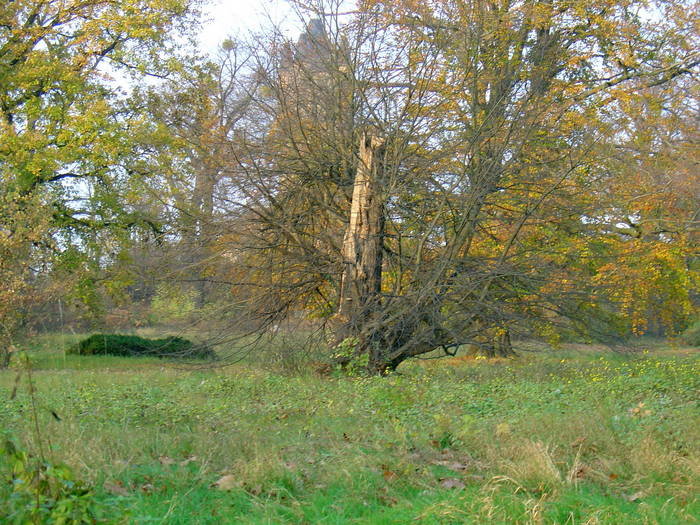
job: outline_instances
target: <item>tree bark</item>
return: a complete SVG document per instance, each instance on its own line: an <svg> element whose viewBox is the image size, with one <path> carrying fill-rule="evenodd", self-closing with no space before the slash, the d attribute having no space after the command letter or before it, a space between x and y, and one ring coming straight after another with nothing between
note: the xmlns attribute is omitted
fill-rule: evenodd
<svg viewBox="0 0 700 525"><path fill-rule="evenodd" d="M10 348L3 348L1 352L0 353L0 369L5 369L9 367L11 359L11 355L12 355L9 349Z"/></svg>
<svg viewBox="0 0 700 525"><path fill-rule="evenodd" d="M195 182L189 208L189 214L183 234L186 253L184 262L195 283L195 288L197 293L196 305L201 308L206 302L210 287L206 277L206 273L203 264L207 257L207 246L213 237L211 223L213 211L213 200L216 168L205 161L199 160L200 164L195 170Z"/></svg>
<svg viewBox="0 0 700 525"><path fill-rule="evenodd" d="M382 261L384 238L384 199L380 181L381 173L378 160L384 141L368 132L364 132L361 136L358 155L358 163L354 183L349 222L345 234L342 248L343 270L341 278L338 312L336 318L340 326L336 334L338 344L349 337L355 337L359 340L355 350L356 355L368 353L368 369L380 368L381 354L380 341L374 336L367 336L363 329L372 319L381 306Z"/></svg>
<svg viewBox="0 0 700 525"><path fill-rule="evenodd" d="M500 330L496 337L494 342L493 349L494 357L511 357L517 355L513 349L509 330L506 328Z"/></svg>

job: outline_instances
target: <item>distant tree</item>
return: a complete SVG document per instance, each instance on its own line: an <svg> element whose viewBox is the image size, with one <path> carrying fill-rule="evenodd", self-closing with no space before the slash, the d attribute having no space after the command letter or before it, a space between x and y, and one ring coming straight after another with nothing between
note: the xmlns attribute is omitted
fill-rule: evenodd
<svg viewBox="0 0 700 525"><path fill-rule="evenodd" d="M240 43L227 38L220 47L216 55L191 65L161 84L135 94L134 99L148 110L149 131L140 137L138 163L150 176L143 179L142 189L144 201L159 201L164 208L161 215L167 231L163 239L166 243L153 247L154 253L161 254L170 249L167 265L171 279L183 281L197 290L198 306L204 305L212 288L210 281L217 281L216 268L221 262L213 248L223 236L220 222L222 202L227 197L223 183L224 175L236 150L236 145L250 122L249 110L256 88L249 51Z"/></svg>
<svg viewBox="0 0 700 525"><path fill-rule="evenodd" d="M605 145L606 171L613 175L606 177L605 193L599 200L600 209L590 227L607 234L606 251L618 255L617 259L603 261L596 273L595 279L625 314L632 333L676 334L684 329L696 314L698 286L700 282L698 255L700 248L700 174L700 134L698 124L698 82L689 75L675 83L646 89L642 85L635 94L619 102L621 112L616 121L616 138Z"/></svg>
<svg viewBox="0 0 700 525"><path fill-rule="evenodd" d="M12 256L1 263L5 278L0 283L0 295L7 300L1 311L16 314L27 297L26 286L38 282L38 268L30 263L43 254L47 270L57 271L62 267L74 274L84 263L74 256L79 253L95 258L110 256L119 240L104 238L106 230L143 224L148 221L129 204L128 186L131 173L125 161L130 158L133 138L142 122L137 108L129 107L113 76L140 78L145 75L164 76L177 64L178 41L172 37L195 28L196 3L189 0L138 0L134 2L116 2L105 0L17 0L3 3L0 9L0 217L1 244ZM0 325L9 326L8 317L2 317ZM3 335L5 341L13 330L6 330Z"/></svg>

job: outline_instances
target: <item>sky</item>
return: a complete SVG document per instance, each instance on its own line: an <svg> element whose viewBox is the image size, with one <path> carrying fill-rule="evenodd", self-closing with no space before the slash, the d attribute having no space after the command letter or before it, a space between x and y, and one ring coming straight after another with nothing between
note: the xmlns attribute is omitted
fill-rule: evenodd
<svg viewBox="0 0 700 525"><path fill-rule="evenodd" d="M283 28L291 33L295 32L294 16L289 7L283 0L210 0L209 4L205 10L205 20L200 38L202 49L206 51L213 51L229 36L244 34L250 30L255 30L271 22L281 24Z"/></svg>

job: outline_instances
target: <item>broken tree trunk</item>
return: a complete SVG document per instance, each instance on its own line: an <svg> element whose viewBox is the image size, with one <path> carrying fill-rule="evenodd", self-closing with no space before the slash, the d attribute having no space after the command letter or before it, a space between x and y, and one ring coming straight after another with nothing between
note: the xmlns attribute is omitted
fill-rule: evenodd
<svg viewBox="0 0 700 525"><path fill-rule="evenodd" d="M349 222L344 236L342 255L344 265L341 280L338 312L336 319L340 325L337 334L338 343L350 337L356 337L358 341L354 356L346 356L347 362L365 352L369 354L369 368L380 358L378 344L372 337L365 337L363 328L372 320L373 315L381 306L380 294L384 235L384 198L381 185L380 154L384 141L370 133L366 132L361 135L358 156L358 164L355 176Z"/></svg>

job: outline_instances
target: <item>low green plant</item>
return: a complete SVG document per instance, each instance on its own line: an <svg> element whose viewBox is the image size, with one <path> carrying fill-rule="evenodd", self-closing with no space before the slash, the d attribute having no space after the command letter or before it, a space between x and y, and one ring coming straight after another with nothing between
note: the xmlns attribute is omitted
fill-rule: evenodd
<svg viewBox="0 0 700 525"><path fill-rule="evenodd" d="M700 347L700 318L688 327L682 335L682 341L689 345Z"/></svg>
<svg viewBox="0 0 700 525"><path fill-rule="evenodd" d="M51 458L71 466L76 476L94 488L97 510L124 523L183 525L318 523L357 524L422 523L481 523L509 525L516 523L652 523L662 525L697 522L700 517L700 433L697 392L700 388L700 354L670 344L623 354L577 345L554 351L523 351L513 360L465 359L427 360L404 363L398 373L386 377L284 372L270 365L263 354L225 368L209 367L187 370L151 359L135 360L121 357L57 359L54 368L42 367L33 378L36 388L21 388L13 399L15 371L0 371L0 407L0 427L22 437L22 447L33 452L42 441ZM42 355L58 352L57 338L29 349L38 363L48 362ZM10 523L2 513L12 487L0 480L0 523ZM0 477L10 478L5 462L0 457ZM33 390L37 415L31 417Z"/></svg>
<svg viewBox="0 0 700 525"><path fill-rule="evenodd" d="M86 355L144 356L167 357L183 357L205 359L215 359L216 355L211 348L204 345L197 345L186 339L178 337L168 337L160 339L149 339L133 335L109 334L94 334L72 346L67 350L67 354Z"/></svg>
<svg viewBox="0 0 700 525"><path fill-rule="evenodd" d="M9 477L10 493L5 504L0 510L0 521L10 524L47 523L58 525L96 524L98 517L98 509L92 489L76 478L68 466L61 464L53 464L45 460L33 457L8 438L0 449L0 457L9 467Z"/></svg>
<svg viewBox="0 0 700 525"><path fill-rule="evenodd" d="M369 356L365 353L357 357L359 341L358 337L349 337L344 339L339 343L335 347L334 359L338 362L343 363L342 369L348 376L357 376L365 374L367 370Z"/></svg>

